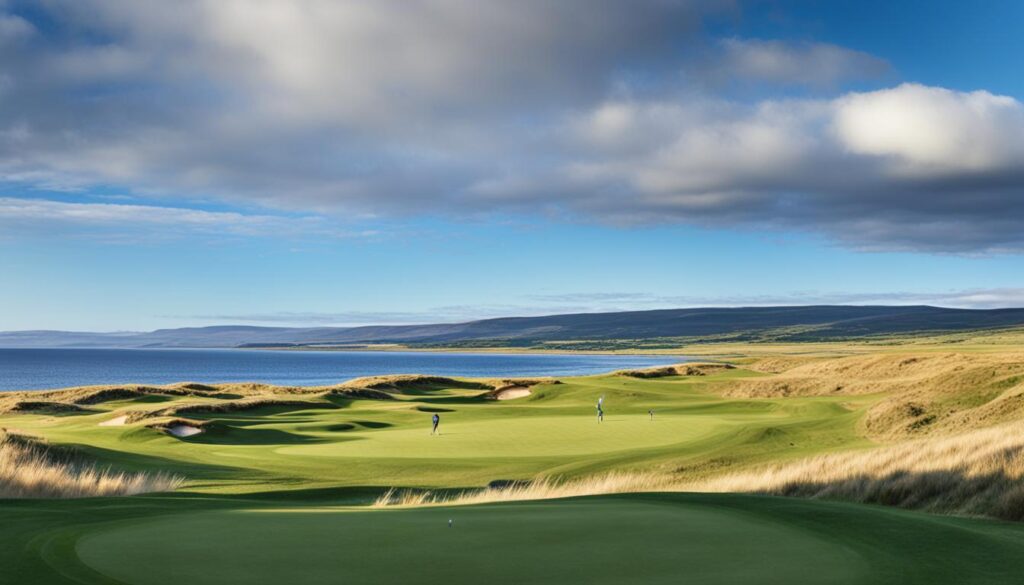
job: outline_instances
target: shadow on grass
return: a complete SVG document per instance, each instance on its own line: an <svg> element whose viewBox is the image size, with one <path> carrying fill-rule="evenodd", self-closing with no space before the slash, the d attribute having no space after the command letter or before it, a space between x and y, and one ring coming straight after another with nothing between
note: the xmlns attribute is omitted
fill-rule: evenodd
<svg viewBox="0 0 1024 585"><path fill-rule="evenodd" d="M455 412L455 410L453 409L425 406L418 406L414 409L421 412L430 413L446 413Z"/></svg>
<svg viewBox="0 0 1024 585"><path fill-rule="evenodd" d="M183 438L182 441L190 443L226 445L293 445L337 442L337 440L288 432L278 429L251 428L239 427L221 424L206 425L202 433Z"/></svg>
<svg viewBox="0 0 1024 585"><path fill-rule="evenodd" d="M278 404L240 408L232 406L228 403L224 404L214 403L207 403L183 407L175 410L174 415L178 416L202 418L222 418L227 419L236 418L265 417L297 412L313 410L333 410L339 408L335 404L327 402L304 402L302 403Z"/></svg>
<svg viewBox="0 0 1024 585"><path fill-rule="evenodd" d="M236 479L240 474L251 475L255 472L251 469L167 458L115 450L82 444L67 444L66 446L88 457L100 467L110 467L119 471L143 472L165 472L179 474L190 480L215 480ZM154 435L159 436L156 432L152 431Z"/></svg>
<svg viewBox="0 0 1024 585"><path fill-rule="evenodd" d="M377 429L393 427L394 425L391 423L382 422L378 421L372 421L359 420L355 421L351 421L355 424L361 427L371 429Z"/></svg>

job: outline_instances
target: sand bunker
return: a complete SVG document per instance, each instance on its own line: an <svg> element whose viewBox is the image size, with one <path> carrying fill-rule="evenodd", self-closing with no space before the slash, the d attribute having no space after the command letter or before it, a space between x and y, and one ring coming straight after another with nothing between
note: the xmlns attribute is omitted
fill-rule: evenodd
<svg viewBox="0 0 1024 585"><path fill-rule="evenodd" d="M523 397L531 395L531 391L530 388L523 386L513 386L497 390L494 395L495 399L500 401L505 400L509 400Z"/></svg>
<svg viewBox="0 0 1024 585"><path fill-rule="evenodd" d="M99 426L122 426L126 424L128 419L128 415L122 415L103 422L99 423Z"/></svg>
<svg viewBox="0 0 1024 585"><path fill-rule="evenodd" d="M194 426L181 424L175 424L167 427L167 432L172 435L179 438L189 437L203 432L200 428Z"/></svg>

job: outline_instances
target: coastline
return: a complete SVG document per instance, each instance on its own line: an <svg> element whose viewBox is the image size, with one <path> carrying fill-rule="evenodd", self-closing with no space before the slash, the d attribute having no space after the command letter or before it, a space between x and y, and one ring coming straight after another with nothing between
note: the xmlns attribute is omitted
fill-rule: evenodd
<svg viewBox="0 0 1024 585"><path fill-rule="evenodd" d="M289 351L330 352L374 352L421 353L509 354L568 355L621 355L658 357L676 355L683 356L686 352L683 348L661 349L581 350L508 347L418 347L395 344L383 344L381 345L337 346L316 347L306 346L269 346L247 347L217 348L218 349ZM186 349L208 349L206 348L182 348Z"/></svg>
<svg viewBox="0 0 1024 585"><path fill-rule="evenodd" d="M215 384L248 382L267 385L297 387L331 386L359 377L397 375L421 375L460 378L511 378L600 375L623 369L633 369L693 361L694 357L675 354L661 355L554 352L446 351L439 352L411 351L392 346L388 351L364 348L348 348L339 351L281 350L270 349L249 351L233 348L198 349L186 348L113 349L77 348L0 350L0 369L8 372L0 381L0 392L56 389L70 387L116 385L163 385L186 381L201 381Z"/></svg>

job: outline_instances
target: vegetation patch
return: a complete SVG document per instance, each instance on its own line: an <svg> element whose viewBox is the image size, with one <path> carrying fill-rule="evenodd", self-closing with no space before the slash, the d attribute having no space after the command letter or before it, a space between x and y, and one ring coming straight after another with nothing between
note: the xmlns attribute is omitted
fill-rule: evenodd
<svg viewBox="0 0 1024 585"><path fill-rule="evenodd" d="M1015 424L975 431L951 437L916 440L880 448L843 453L827 454L790 463L780 463L745 472L734 473L685 487L703 491L741 492L840 500L895 506L935 512L977 516L982 515L1011 520L1024 520L1024 424Z"/></svg>
<svg viewBox="0 0 1024 585"><path fill-rule="evenodd" d="M223 414L272 408L317 409L335 409L337 405L324 401L271 398L253 398L251 399L178 405L150 412L148 416L155 417L212 414Z"/></svg>
<svg viewBox="0 0 1024 585"><path fill-rule="evenodd" d="M118 472L98 467L73 450L62 447L53 447L38 439L0 431L0 498L75 498L139 494L148 492L171 491L181 486L184 479L174 475L159 473L155 474Z"/></svg>
<svg viewBox="0 0 1024 585"><path fill-rule="evenodd" d="M377 376L357 378L346 382L339 387L344 388L354 388L386 391L399 393L412 390L459 389L488 390L493 389L492 385L482 382L442 377L410 374L404 375Z"/></svg>
<svg viewBox="0 0 1024 585"><path fill-rule="evenodd" d="M645 379L650 378L657 378L673 376L705 376L736 368L732 365L723 363L685 363L675 365L635 370L623 370L615 373L620 376Z"/></svg>
<svg viewBox="0 0 1024 585"><path fill-rule="evenodd" d="M393 400L396 398L387 392L380 390L365 388L333 388L321 394L324 398L329 398L361 399L372 400Z"/></svg>
<svg viewBox="0 0 1024 585"><path fill-rule="evenodd" d="M87 413L91 411L73 403L50 401L39 401L25 400L12 403L7 409L7 412L18 413L59 414L72 414Z"/></svg>

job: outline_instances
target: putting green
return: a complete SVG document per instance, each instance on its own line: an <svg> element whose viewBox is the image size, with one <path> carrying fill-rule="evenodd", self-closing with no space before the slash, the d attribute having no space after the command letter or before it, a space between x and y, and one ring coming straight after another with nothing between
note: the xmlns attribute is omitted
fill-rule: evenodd
<svg viewBox="0 0 1024 585"><path fill-rule="evenodd" d="M647 494L466 507L371 511L320 507L207 511L114 523L84 534L74 548L81 562L104 576L133 585L158 585L172 580L190 585L276 583L314 584L428 582L447 583L687 583L702 584L1011 583L1024 571L1022 530L994 523L947 519L871 507L734 496Z"/></svg>
<svg viewBox="0 0 1024 585"><path fill-rule="evenodd" d="M478 420L466 416L464 422L458 419L444 424L439 436L431 436L427 427L372 432L352 435L364 439L283 447L276 449L279 454L310 456L415 458L543 457L589 455L645 449L701 440L727 425L721 421L707 417L666 415L653 422L645 415L621 415L607 418L599 424L594 417L578 416L549 416Z"/></svg>

